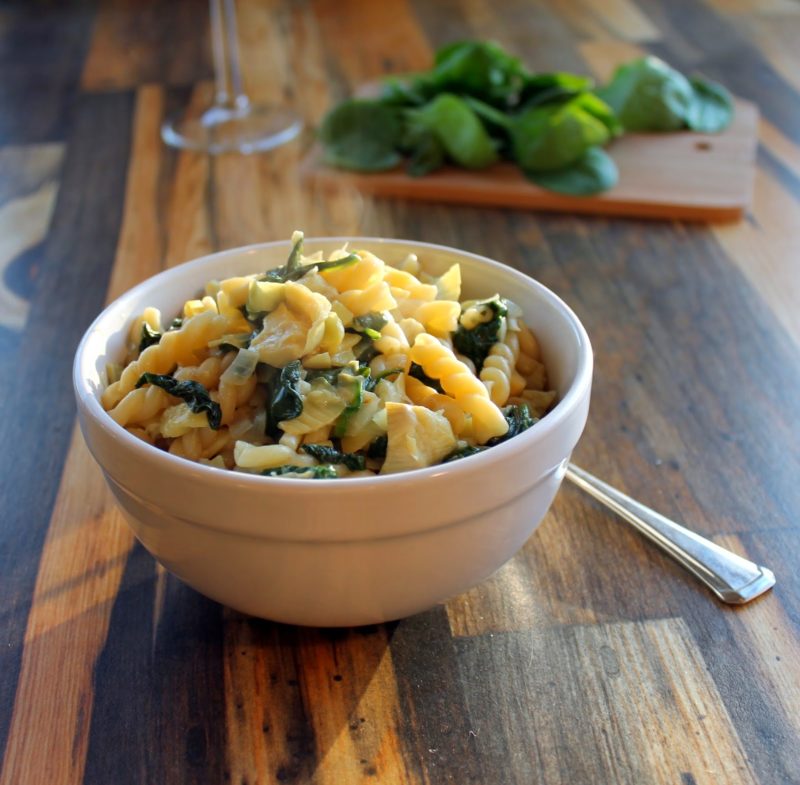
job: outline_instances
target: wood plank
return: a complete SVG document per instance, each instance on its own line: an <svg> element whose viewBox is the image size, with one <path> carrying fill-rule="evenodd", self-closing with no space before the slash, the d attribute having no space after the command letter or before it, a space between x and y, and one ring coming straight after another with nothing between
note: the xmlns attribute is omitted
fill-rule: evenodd
<svg viewBox="0 0 800 785"><path fill-rule="evenodd" d="M327 47L336 53L336 59L351 88L389 73L418 70L429 66L432 56L430 47L414 15L410 13L407 0L389 0L379 3L364 3L357 0L312 0L313 9ZM364 30L370 30L370 35L363 35Z"/></svg>
<svg viewBox="0 0 800 785"><path fill-rule="evenodd" d="M99 5L89 51L84 64L81 85L84 90L94 91L131 89L153 81L172 86L188 85L213 76L210 52L208 3L203 0L175 0L166 4L151 0L112 0Z"/></svg>
<svg viewBox="0 0 800 785"><path fill-rule="evenodd" d="M134 537L123 519L79 433L76 428L43 551L25 637L25 646L0 782L5 785L36 781L79 785L83 779L94 695L93 668L108 632L110 612Z"/></svg>
<svg viewBox="0 0 800 785"><path fill-rule="evenodd" d="M63 142L69 134L70 121L74 118L75 91L91 33L94 15L91 3L64 4L54 3L9 3L3 5L0 29L0 56L2 60L3 78L0 83L0 144L31 144Z"/></svg>
<svg viewBox="0 0 800 785"><path fill-rule="evenodd" d="M58 181L64 150L60 143L22 147L8 147L0 149L0 181L2 185L0 196L0 327L19 332L25 327L29 309L28 300L35 275L31 262L36 249L45 237L50 224L58 188Z"/></svg>
<svg viewBox="0 0 800 785"><path fill-rule="evenodd" d="M128 95L120 94L82 97L74 104L74 117L65 154L61 180L51 227L37 258L38 282L32 293L27 326L16 343L14 374L0 381L0 396L10 411L25 411L27 416L6 418L0 424L0 435L6 444L15 444L15 459L4 464L3 514L0 524L0 569L4 583L5 611L0 618L0 634L6 643L0 652L0 705L12 707L24 648L22 644L37 577L38 565L71 436L75 410L72 394L50 395L47 390L69 391L73 353L83 332L101 307L119 226L129 143L132 103ZM4 744L11 717L8 712L0 716L0 744Z"/></svg>
<svg viewBox="0 0 800 785"><path fill-rule="evenodd" d="M793 268L791 260L797 259L800 252L800 241L795 230L797 222L797 201L795 195L789 192L767 172L760 168L755 178L754 219L734 226L714 227L714 234L730 258L746 276L753 287L767 303L795 344L800 346L800 315L796 304L800 301L800 279Z"/></svg>
<svg viewBox="0 0 800 785"><path fill-rule="evenodd" d="M600 0L557 0L553 5L559 15L565 19L578 38L628 41L642 43L659 39L661 35L659 30L636 3L631 0L614 0L607 2Z"/></svg>

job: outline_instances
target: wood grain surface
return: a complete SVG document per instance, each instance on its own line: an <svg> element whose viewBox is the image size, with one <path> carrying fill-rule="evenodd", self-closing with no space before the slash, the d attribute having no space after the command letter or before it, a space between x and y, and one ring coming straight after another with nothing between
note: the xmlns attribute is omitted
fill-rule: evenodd
<svg viewBox="0 0 800 785"><path fill-rule="evenodd" d="M463 37L493 37L533 67L605 74L628 55L652 51L685 71L703 71L758 107L761 116L752 205L741 222L717 225L421 203L303 182L298 172L313 134L266 155L209 157L165 148L158 129L171 112L201 112L213 94L205 0L7 3L0 10L0 398L3 403L0 496L0 784L11 785L258 783L465 785L800 785L800 281L800 6L792 0L503 0L384 0L237 0L245 81L254 98L293 106L313 129L328 108L368 80L428 66L436 46ZM75 425L70 372L77 341L103 304L157 271L214 250L289 236L299 226L308 234L375 234L453 245L506 262L545 283L575 308L591 336L596 355L592 410L575 461L628 493L723 545L775 570L775 590L744 608L724 607L676 565L572 487L563 487L542 525L516 556L489 580L427 612L380 627L328 630L290 627L243 616L196 594L158 566L127 529Z"/></svg>

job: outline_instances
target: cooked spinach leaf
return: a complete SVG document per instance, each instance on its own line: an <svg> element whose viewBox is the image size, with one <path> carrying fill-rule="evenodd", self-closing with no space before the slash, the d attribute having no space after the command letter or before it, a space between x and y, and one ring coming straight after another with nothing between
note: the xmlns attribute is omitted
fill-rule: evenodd
<svg viewBox="0 0 800 785"><path fill-rule="evenodd" d="M360 368L354 373L341 374L339 378L339 384L348 384L350 387L350 392L351 396L350 401L335 422L333 432L333 437L340 438L345 435L348 426L351 418L362 407L365 382L368 377L370 372L369 368L365 365Z"/></svg>
<svg viewBox="0 0 800 785"><path fill-rule="evenodd" d="M298 478L303 479L334 479L338 477L335 467L328 464L323 464L316 466L308 466L290 465L289 464L269 469L265 469L260 473L264 476L277 476L294 475Z"/></svg>
<svg viewBox="0 0 800 785"><path fill-rule="evenodd" d="M341 464L353 471L363 470L365 467L365 457L359 454L342 452L330 446L318 444L302 444L301 449L322 463L333 464Z"/></svg>
<svg viewBox="0 0 800 785"><path fill-rule="evenodd" d="M169 331L177 330L181 328L183 324L183 317L177 317L173 319L168 328L168 332Z"/></svg>
<svg viewBox="0 0 800 785"><path fill-rule="evenodd" d="M373 311L353 318L354 331L365 334L375 341L380 337L380 331L388 322L386 316L380 312Z"/></svg>
<svg viewBox="0 0 800 785"><path fill-rule="evenodd" d="M398 107L376 100L351 99L338 104L325 117L319 130L319 137L324 147L325 161L332 165L359 171L379 171L393 168L401 162L402 156L398 151L404 135L404 126L401 111Z"/></svg>
<svg viewBox="0 0 800 785"><path fill-rule="evenodd" d="M142 324L141 336L139 346L139 351L140 353L150 346L158 344L161 338L161 333L154 330L144 321Z"/></svg>
<svg viewBox="0 0 800 785"><path fill-rule="evenodd" d="M193 413L205 412L207 416L209 427L214 430L219 429L221 422L221 409L219 404L211 399L207 389L198 382L190 380L180 381L169 375L162 375L144 372L135 385L137 389L146 384L151 384L162 388L168 393L185 401Z"/></svg>
<svg viewBox="0 0 800 785"><path fill-rule="evenodd" d="M466 445L466 446L456 449L445 457L442 461L443 464L479 453L485 450L485 447Z"/></svg>
<svg viewBox="0 0 800 785"><path fill-rule="evenodd" d="M366 379L364 387L366 391L374 391L375 388L378 382L390 376L401 373L403 369L400 368L386 370L374 376L371 375Z"/></svg>
<svg viewBox="0 0 800 785"><path fill-rule="evenodd" d="M302 252L304 237L302 232L296 232L293 236L293 244L287 262L282 266L266 271L263 275L259 276L259 280L277 283L284 283L289 280L300 268L300 259Z"/></svg>
<svg viewBox="0 0 800 785"><path fill-rule="evenodd" d="M491 298L471 304L465 309L457 329L453 334L453 346L461 354L467 357L474 363L477 374L481 371L485 360L492 346L497 342L502 325L507 313L507 308L503 300L496 295ZM480 321L468 327L463 323L466 310L478 309Z"/></svg>
<svg viewBox="0 0 800 785"><path fill-rule="evenodd" d="M410 365L408 375L418 380L427 386L433 388L438 393L442 394L444 392L439 380L428 376L419 364L412 362Z"/></svg>
<svg viewBox="0 0 800 785"><path fill-rule="evenodd" d="M301 364L298 359L289 363L281 370L278 378L271 391L268 413L268 426L272 432L278 429L278 423L284 420L290 420L300 416L303 410L303 404L302 397L299 391L299 384L301 377Z"/></svg>
<svg viewBox="0 0 800 785"><path fill-rule="evenodd" d="M506 406L502 410L503 414L509 426L508 431L504 435L492 438L486 444L487 447L494 446L518 435L532 426L538 420L531 416L528 406L517 404Z"/></svg>
<svg viewBox="0 0 800 785"><path fill-rule="evenodd" d="M614 186L618 180L618 170L613 160L602 148L592 147L587 150L581 158L563 169L543 172L526 171L526 176L542 188L570 195L584 196L601 192Z"/></svg>
<svg viewBox="0 0 800 785"><path fill-rule="evenodd" d="M372 441L367 448L367 457L369 458L376 459L385 458L388 444L388 435L381 435Z"/></svg>

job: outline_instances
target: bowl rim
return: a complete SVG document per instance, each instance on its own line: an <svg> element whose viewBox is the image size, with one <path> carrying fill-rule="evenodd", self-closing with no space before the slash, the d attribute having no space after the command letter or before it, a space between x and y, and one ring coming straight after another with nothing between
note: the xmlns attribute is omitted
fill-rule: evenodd
<svg viewBox="0 0 800 785"><path fill-rule="evenodd" d="M589 336L577 315L556 293L534 278L502 262L450 246L400 238L360 236L312 236L304 239L304 244L349 244L397 245L409 248L449 253L486 265L519 280L520 285L534 288L549 301L571 327L578 340L578 357L575 377L564 395L550 412L521 434L489 449L453 462L385 475L343 478L344 482L323 482L313 479L272 477L229 470L195 462L172 454L138 438L114 421L102 406L83 369L95 366L96 357L88 358L87 347L102 321L129 301L138 298L142 292L157 286L190 266L199 268L226 258L279 247L290 248L291 239L256 243L215 252L175 265L145 279L106 305L83 334L76 351L73 364L73 385L79 409L112 438L120 441L124 449L137 458L208 485L221 486L230 491L233 487L273 489L277 492L293 488L304 493L349 494L356 488L363 492L373 487L385 490L409 483L427 482L446 473L454 478L508 458L528 452L536 442L544 440L577 410L591 386L593 366L593 354Z"/></svg>

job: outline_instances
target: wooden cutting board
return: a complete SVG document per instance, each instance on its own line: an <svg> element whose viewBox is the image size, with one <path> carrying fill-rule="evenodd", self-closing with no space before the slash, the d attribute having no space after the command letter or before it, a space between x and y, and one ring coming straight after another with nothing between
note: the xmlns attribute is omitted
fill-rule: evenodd
<svg viewBox="0 0 800 785"><path fill-rule="evenodd" d="M329 187L354 187L369 194L429 201L607 215L722 222L740 219L751 203L758 128L758 109L754 104L737 99L734 120L725 132L715 135L684 132L661 134L628 134L612 143L609 150L620 170L620 181L612 190L590 197L565 196L541 189L526 179L513 164L501 163L484 170L472 171L449 168L418 178L408 177L401 168L383 173L363 174L332 168L323 163L320 148L314 148L304 162L303 174L319 185Z"/></svg>

